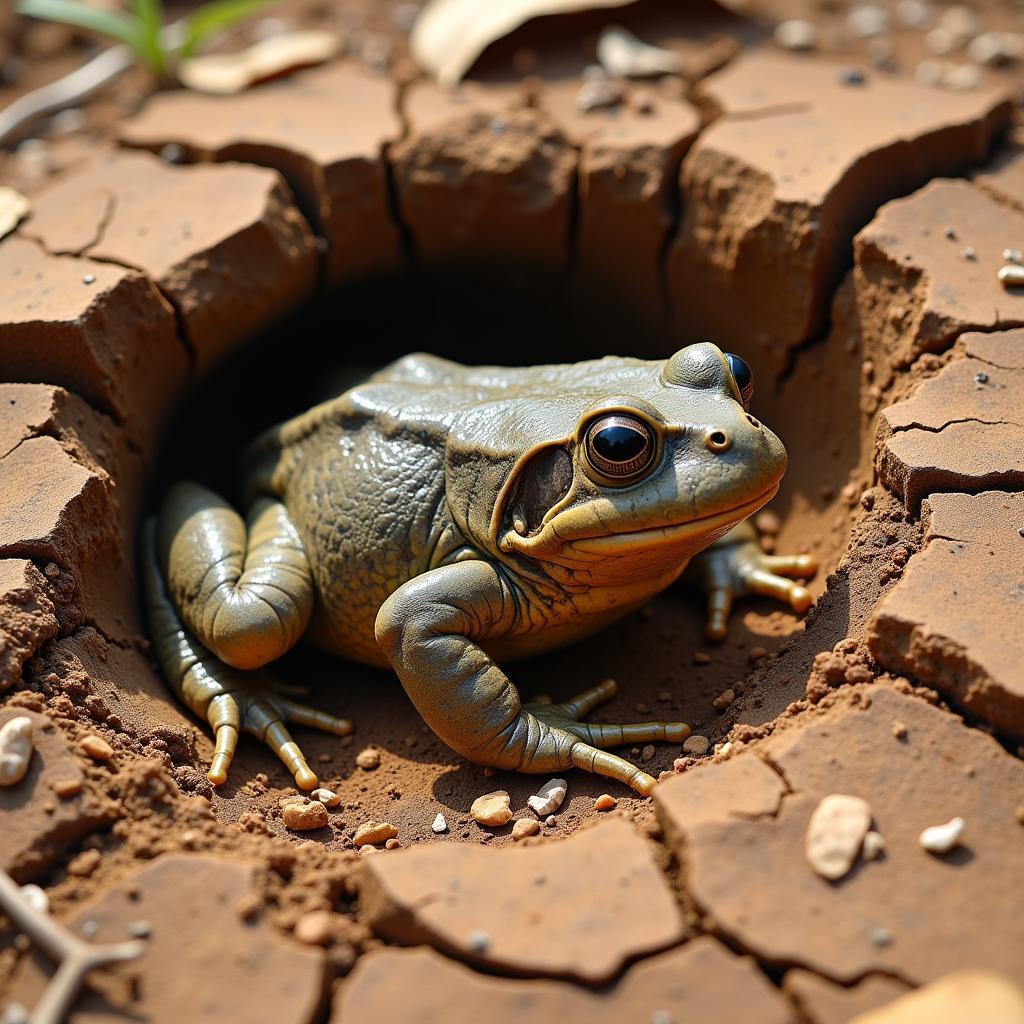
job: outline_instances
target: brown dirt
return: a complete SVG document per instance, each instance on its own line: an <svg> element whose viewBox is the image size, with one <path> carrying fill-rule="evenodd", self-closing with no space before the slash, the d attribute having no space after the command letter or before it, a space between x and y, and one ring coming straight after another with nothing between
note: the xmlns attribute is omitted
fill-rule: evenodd
<svg viewBox="0 0 1024 1024"><path fill-rule="evenodd" d="M813 9L833 64L810 70L801 57L752 57L742 49L768 33L771 15L801 13L802 0L760 6L753 22L703 4L688 26L649 0L614 17L685 56L683 78L649 89L653 113L578 115L573 99L603 14L526 27L488 53L458 103L409 78L404 32L375 4L296 4L270 10L294 24L342 25L351 37L346 61L224 102L167 93L126 123L153 83L136 73L84 107L85 131L45 142L53 173L31 167L23 151L0 158L3 174L32 193L36 212L0 249L1 338L0 467L0 720L27 709L45 729L30 779L3 800L2 866L45 887L56 917L114 940L143 915L153 930L153 955L103 976L88 1007L171 1020L224 1019L215 932L231 954L230 986L251 988L250 1019L327 1020L330 984L356 967L335 998L333 1016L388 1016L389 997L445 976L422 996L511 1014L523 994L552 1012L659 1013L662 1000L728 1020L738 992L751 1020L844 1021L961 962L1010 970L1024 944L998 885L1021 842L1012 798L1021 763L981 731L1019 743L1022 636L997 627L1020 606L1019 581L986 573L986 558L1013 566L1020 507L1019 451L1020 300L994 278L1024 204L1015 145L985 165L1021 70L985 71L985 89L956 96L899 81L872 66L868 43L843 32L846 4ZM621 351L664 354L697 329L755 356L761 377L754 409L786 442L790 457L776 548L817 554L816 606L804 621L763 600L744 600L721 647L706 645L699 599L675 589L583 646L518 665L521 692L564 698L611 675L621 691L593 720L685 719L714 744L707 758L659 745L645 768L668 779L655 804L618 791L617 823L601 823L593 802L609 785L574 771L555 827L521 843L469 819L470 802L486 790L507 789L517 817L543 778L490 772L458 759L425 728L393 676L298 649L274 667L281 679L309 686L325 710L355 720L354 737L301 736L311 763L342 799L325 828L297 835L282 824L281 799L293 793L287 773L260 743L243 738L227 784L214 793L207 780L208 732L173 703L151 660L135 593L135 525L167 482L187 473L230 493L235 454L255 432L342 387L353 369L418 348L469 361L524 363ZM815 797L836 789L868 796L891 849L881 864L859 864L849 885L824 886L803 864L800 841ZM644 875L644 898L599 926L617 934L599 953L557 937L624 869ZM25 63L10 95L72 66L84 50L75 33L20 25L8 38ZM31 1006L47 970L8 929L0 931L0 993ZM915 830L956 813L973 823L964 852L934 862L914 846ZM782 185L772 132L782 122L809 165L799 196ZM352 836L369 819L394 823L407 853L375 852L364 867ZM576 899L544 929L529 905L538 872ZM357 97L362 115L326 144L317 127L336 96ZM726 64L717 82L770 84L768 110L702 78ZM466 970L453 957L499 973L614 983L595 994L563 981L505 980ZM910 71L923 52L921 31L893 32L894 61ZM965 547L972 592L934 597ZM191 941L187 987L157 950ZM103 736L115 755L96 763L78 746L87 735ZM847 64L869 67L863 96L836 77ZM323 941L300 946L294 928L316 912ZM860 925L867 908L897 942L875 943ZM1008 27L1010 6L992 1L983 12L991 27ZM183 163L110 151L115 138ZM966 724L917 683L932 686L973 719ZM443 899L453 873L474 901ZM65 772L82 781L80 794L55 796ZM446 953L381 949L382 942L426 944ZM372 771L354 763L367 745L381 755ZM957 897L954 911L928 897L943 886ZM970 389L979 363L996 391ZM995 467L967 467L969 451L989 455ZM911 731L909 745L891 735L895 717ZM712 701L729 688L737 697L724 711ZM509 883L506 908L487 889ZM973 170L974 181L926 181ZM430 831L439 810L450 831Z"/></svg>

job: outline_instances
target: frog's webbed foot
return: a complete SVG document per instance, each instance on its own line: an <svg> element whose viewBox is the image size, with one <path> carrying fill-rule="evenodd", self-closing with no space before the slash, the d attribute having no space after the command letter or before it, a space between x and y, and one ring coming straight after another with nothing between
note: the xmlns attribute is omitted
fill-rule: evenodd
<svg viewBox="0 0 1024 1024"><path fill-rule="evenodd" d="M609 752L604 748L629 744L663 741L681 743L691 734L690 726L680 722L653 722L622 725L588 724L580 720L598 706L612 699L617 694L617 683L609 679L565 702L554 704L544 697L524 705L523 710L548 726L552 732L566 734L574 738L570 749L571 764L576 767L621 781L642 795L649 795L656 784L655 779L623 758ZM521 767L523 771L532 772L531 756L527 755ZM538 750L536 756L544 756Z"/></svg>
<svg viewBox="0 0 1024 1024"><path fill-rule="evenodd" d="M810 592L798 581L813 576L817 569L817 560L811 555L769 555L762 551L752 527L744 523L720 542L695 557L688 571L698 578L704 589L707 601L707 621L705 632L709 640L722 641L726 635L728 618L735 598L751 594L769 596L787 603L798 613L806 612L813 602Z"/></svg>
<svg viewBox="0 0 1024 1024"><path fill-rule="evenodd" d="M310 768L299 746L290 735L285 723L313 727L340 737L352 733L352 723L291 699L288 695L294 690L259 673L242 674L224 666L214 674L208 664L203 668L207 678L190 687L187 679L184 687L186 703L199 713L205 715L215 734L215 748L208 776L213 785L221 785L226 779L240 731L245 731L264 741L278 756L293 775L297 786L306 792L318 786L318 778Z"/></svg>

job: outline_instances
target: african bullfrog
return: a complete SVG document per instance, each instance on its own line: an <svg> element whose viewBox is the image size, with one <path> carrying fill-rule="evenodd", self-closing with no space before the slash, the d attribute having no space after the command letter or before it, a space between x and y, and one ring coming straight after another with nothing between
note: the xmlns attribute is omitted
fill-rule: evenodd
<svg viewBox="0 0 1024 1024"><path fill-rule="evenodd" d="M245 519L213 492L192 482L171 487L156 522L147 523L147 591L154 644L167 680L186 705L209 722L216 735L209 780L224 783L240 729L266 740L307 791L318 782L284 723L311 726L345 736L352 724L299 703L294 693L259 670L304 638L323 650L374 665L392 667L424 721L453 749L474 762L504 769L551 773L573 766L615 778L647 795L656 780L607 749L624 743L681 742L690 731L683 722L588 726L582 717L614 693L614 684L604 683L563 704L523 704L504 667L511 660L582 640L645 603L686 573L707 591L709 637L723 638L733 596L751 592L776 596L803 612L812 599L796 580L815 571L812 558L763 555L747 518L776 494L787 460L779 439L747 411L753 380L744 361L702 342L660 361L613 357L573 364L522 368L470 367L423 354L404 357L359 385L260 436L243 459Z"/></svg>

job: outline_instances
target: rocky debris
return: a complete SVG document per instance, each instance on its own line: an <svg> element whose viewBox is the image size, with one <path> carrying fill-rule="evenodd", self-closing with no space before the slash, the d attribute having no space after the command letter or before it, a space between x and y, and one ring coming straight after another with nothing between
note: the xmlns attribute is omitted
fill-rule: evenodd
<svg viewBox="0 0 1024 1024"><path fill-rule="evenodd" d="M69 861L66 869L69 876L80 878L89 878L99 867L102 860L102 855L98 849L87 849L78 854Z"/></svg>
<svg viewBox="0 0 1024 1024"><path fill-rule="evenodd" d="M708 753L710 746L710 740L706 737L702 735L692 735L684 741L682 749L684 753L695 756L702 756Z"/></svg>
<svg viewBox="0 0 1024 1024"><path fill-rule="evenodd" d="M224 166L171 166L147 153L118 151L62 177L35 197L33 217L20 231L40 241L48 252L82 255L146 272L173 305L202 370L209 368L241 342L311 297L318 274L315 241L305 220L292 204L290 191L276 172L243 164Z"/></svg>
<svg viewBox="0 0 1024 1024"><path fill-rule="evenodd" d="M594 809L600 812L612 811L616 808L618 803L617 799L606 793L597 797L594 802Z"/></svg>
<svg viewBox="0 0 1024 1024"><path fill-rule="evenodd" d="M296 923L294 929L294 935L299 941L308 945L321 946L330 945L339 932L339 924L340 916L328 910L313 910L302 915Z"/></svg>
<svg viewBox="0 0 1024 1024"><path fill-rule="evenodd" d="M542 111L523 106L519 94L510 88L466 85L453 94L427 82L416 82L407 88L402 105L409 128L407 136L390 148L398 207L413 242L419 265L429 273L451 267L480 273L483 260L489 273L503 276L512 270L526 278L564 269L569 259L569 228L577 161L576 154L555 122Z"/></svg>
<svg viewBox="0 0 1024 1024"><path fill-rule="evenodd" d="M28 770L33 752L33 721L26 716L20 715L8 719L0 728L0 786L5 787L15 786L23 780Z"/></svg>
<svg viewBox="0 0 1024 1024"><path fill-rule="evenodd" d="M65 849L86 834L113 821L117 813L115 805L83 782L84 778L81 766L66 744L63 734L43 715L15 707L0 708L0 730L13 719L26 717L32 722L34 754L27 767L27 773L16 786L0 787L0 817L5 825L0 830L0 868L8 872L16 881L24 882L37 877L58 858ZM60 798L56 798L56 789L76 782L81 787Z"/></svg>
<svg viewBox="0 0 1024 1024"><path fill-rule="evenodd" d="M934 1024L938 1021L998 1021L1002 1024L1024 1024L1024 991L1006 977L988 970L965 970L952 973L916 991L904 995L882 1008L857 1016L850 1024Z"/></svg>
<svg viewBox="0 0 1024 1024"><path fill-rule="evenodd" d="M515 821L512 830L512 837L514 841L519 841L526 838L537 835L540 831L540 824L538 820L534 818L523 818Z"/></svg>
<svg viewBox="0 0 1024 1024"><path fill-rule="evenodd" d="M809 819L805 840L805 852L808 863L817 874L831 881L836 881L848 874L857 858L871 822L871 811L868 803L859 797L842 794L831 794L822 798Z"/></svg>
<svg viewBox="0 0 1024 1024"><path fill-rule="evenodd" d="M365 771L372 771L379 767L381 759L379 751L373 748L368 747L361 751L356 755L355 762L357 766Z"/></svg>
<svg viewBox="0 0 1024 1024"><path fill-rule="evenodd" d="M469 813L478 824L489 827L499 827L508 823L512 817L510 806L510 797L508 791L500 790L481 795L474 800Z"/></svg>
<svg viewBox="0 0 1024 1024"><path fill-rule="evenodd" d="M386 843L398 836L398 829L392 824L385 822L368 821L358 827L353 840L357 847L378 845Z"/></svg>
<svg viewBox="0 0 1024 1024"><path fill-rule="evenodd" d="M783 979L782 988L803 1014L805 1019L816 1024L848 1024L858 1014L884 1006L908 991L908 986L897 979L881 975L872 975L850 986L840 986L812 972L799 969L788 970Z"/></svg>
<svg viewBox="0 0 1024 1024"><path fill-rule="evenodd" d="M989 90L954 95L873 74L855 89L841 82L842 66L829 61L762 52L746 54L701 83L702 99L723 112L697 139L684 161L681 176L683 220L668 257L668 282L679 321L691 338L713 336L724 348L751 353L755 371L772 380L787 364L790 351L821 329L832 290L845 267L849 240L891 196L906 194L937 175L958 173L984 160L993 136L1008 125L1010 107L1003 93Z"/></svg>
<svg viewBox="0 0 1024 1024"><path fill-rule="evenodd" d="M875 860L884 854L886 847L884 837L878 832L873 830L869 830L864 837L861 851L864 859L870 861Z"/></svg>
<svg viewBox="0 0 1024 1024"><path fill-rule="evenodd" d="M568 783L565 779L553 778L546 783L533 795L528 798L527 803L531 810L540 817L545 817L554 813L560 808L566 796Z"/></svg>
<svg viewBox="0 0 1024 1024"><path fill-rule="evenodd" d="M938 854L948 853L958 844L965 828L966 822L962 817L955 817L946 823L925 828L919 835L919 845L928 852Z"/></svg>
<svg viewBox="0 0 1024 1024"><path fill-rule="evenodd" d="M774 37L776 43L784 49L794 51L813 51L818 45L819 33L813 22L802 19L789 19L779 23L775 28Z"/></svg>
<svg viewBox="0 0 1024 1024"><path fill-rule="evenodd" d="M642 960L630 968L614 985L597 993L567 983L547 980L498 978L475 972L428 949L400 950L382 948L365 955L335 993L331 1024L359 1020L393 1020L396 990L402 993L405 1019L470 1024L482 1020L503 1024L524 1020L586 1020L590 1024L617 1024L625 1020L658 1023L677 1020L684 1008L686 1020L742 1021L746 1024L789 1024L793 1017L786 1002L749 958L735 956L714 940L702 936L675 950Z"/></svg>
<svg viewBox="0 0 1024 1024"><path fill-rule="evenodd" d="M47 593L46 580L32 562L26 559L0 558L0 692L8 688L20 678L23 665L43 643L55 635L59 628L53 603Z"/></svg>
<svg viewBox="0 0 1024 1024"><path fill-rule="evenodd" d="M606 72L612 77L648 77L680 73L683 67L681 58L676 52L644 42L634 34L621 26L614 25L606 27L598 38L596 51L598 59Z"/></svg>
<svg viewBox="0 0 1024 1024"><path fill-rule="evenodd" d="M655 806L670 845L685 859L688 891L716 934L770 962L802 966L843 984L873 972L883 972L919 985L958 967L981 966L1013 974L1024 946L1024 924L1004 897L1014 884L1021 831L1014 815L1024 777L1024 766L989 737L920 699L877 684L838 691L825 707L760 743L757 755L745 752L724 763L698 767L664 782L655 790ZM888 847L885 858L857 866L839 886L830 884L808 870L801 856L807 820L821 798L838 786L853 788L868 804ZM921 829L954 813L972 822L968 847L939 858L924 857L917 842ZM908 731L903 741L892 736L892 721L904 722ZM740 772L756 778L760 797L752 796ZM766 773L776 776L774 799Z"/></svg>
<svg viewBox="0 0 1024 1024"><path fill-rule="evenodd" d="M447 822L443 813L439 812L432 823L431 830L436 834L442 834L448 831L448 827Z"/></svg>
<svg viewBox="0 0 1024 1024"><path fill-rule="evenodd" d="M324 788L316 788L310 794L310 798L321 803L326 807L330 808L338 806L341 802L341 797L332 790Z"/></svg>
<svg viewBox="0 0 1024 1024"><path fill-rule="evenodd" d="M683 938L683 923L678 906L642 839L628 822L614 819L578 833L570 842L550 842L496 849L465 845L429 844L392 857L370 858L365 864L360 898L364 919L379 937L403 944L426 944L491 970L521 974L568 978L604 985L629 960L664 948ZM486 928L487 944L469 942L471 935Z"/></svg>
<svg viewBox="0 0 1024 1024"><path fill-rule="evenodd" d="M886 204L855 239L854 296L846 330L852 334L862 355L872 361L874 383L883 390L891 385L895 371L904 369L925 352L944 352L960 334L970 331L1017 327L1024 322L1024 294L1008 293L995 276L1005 247L1024 235L1024 215L1006 207L968 182L936 180L909 197Z"/></svg>
<svg viewBox="0 0 1024 1024"><path fill-rule="evenodd" d="M282 809L282 818L287 828L296 831L307 831L322 828L328 825L329 817L326 807L319 800L312 800L304 802L297 798L286 803Z"/></svg>
<svg viewBox="0 0 1024 1024"><path fill-rule="evenodd" d="M1024 637L1019 629L1008 629L1006 624L1019 621L1024 608L1019 569L1024 548L1024 494L993 491L977 495L932 494L921 507L926 525L924 550L911 559L901 579L878 605L867 630L872 655L883 666L935 688L954 703L1012 735L1024 735Z"/></svg>
<svg viewBox="0 0 1024 1024"><path fill-rule="evenodd" d="M75 1004L80 1015L128 1015L158 1023L186 1021L207 1024L233 1019L284 1024L310 1024L320 1003L325 979L322 952L284 938L260 915L244 921L234 909L255 890L255 867L208 855L164 855L76 911L68 923L72 931L97 943L122 941L132 933L132 925L143 920L150 926L142 955L125 968L114 968ZM15 979L10 996L27 1007L35 1005L48 977L36 961L25 961Z"/></svg>
<svg viewBox="0 0 1024 1024"><path fill-rule="evenodd" d="M966 357L949 362L937 375L924 381L909 399L887 407L879 416L876 446L876 463L880 480L904 499L908 509L916 511L922 498L932 491L978 491L990 488L1024 487L1024 331L1018 330L987 335L969 334L962 339Z"/></svg>
<svg viewBox="0 0 1024 1024"><path fill-rule="evenodd" d="M389 214L384 150L401 136L396 85L385 77L368 74L355 63L341 62L233 97L211 98L178 91L156 94L137 117L120 129L124 143L158 152L168 145L179 146L188 161L238 161L276 169L287 179L304 214L329 245L326 262L328 280L338 285L394 272L403 265L398 229Z"/></svg>
<svg viewBox="0 0 1024 1024"><path fill-rule="evenodd" d="M188 362L187 352L177 337L173 310L154 285L142 275L131 270L91 260L48 255L38 244L14 235L0 243L0 349L4 354L4 380L30 382L42 393L41 380L67 389L80 397L69 400L72 405L88 403L115 420L138 446L154 443L185 379Z"/></svg>
<svg viewBox="0 0 1024 1024"><path fill-rule="evenodd" d="M94 761L101 762L108 762L114 757L114 750L106 740L95 734L89 734L82 738L79 743L80 750Z"/></svg>

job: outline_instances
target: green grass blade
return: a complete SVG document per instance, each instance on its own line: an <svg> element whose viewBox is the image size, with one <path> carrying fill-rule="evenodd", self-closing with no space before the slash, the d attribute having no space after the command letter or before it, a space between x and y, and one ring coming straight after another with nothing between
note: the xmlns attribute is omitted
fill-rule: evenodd
<svg viewBox="0 0 1024 1024"><path fill-rule="evenodd" d="M213 0L195 11L188 19L185 39L181 51L181 57L190 57L211 33L231 26L269 5L272 0Z"/></svg>
<svg viewBox="0 0 1024 1024"><path fill-rule="evenodd" d="M44 20L58 22L89 30L115 39L137 50L137 29L131 18L113 12L100 10L72 0L19 0L16 6L17 13Z"/></svg>
<svg viewBox="0 0 1024 1024"><path fill-rule="evenodd" d="M161 0L131 0L131 9L135 17L138 36L138 49L143 58L155 72L162 75L166 72L166 58L159 38L163 24L163 13Z"/></svg>

